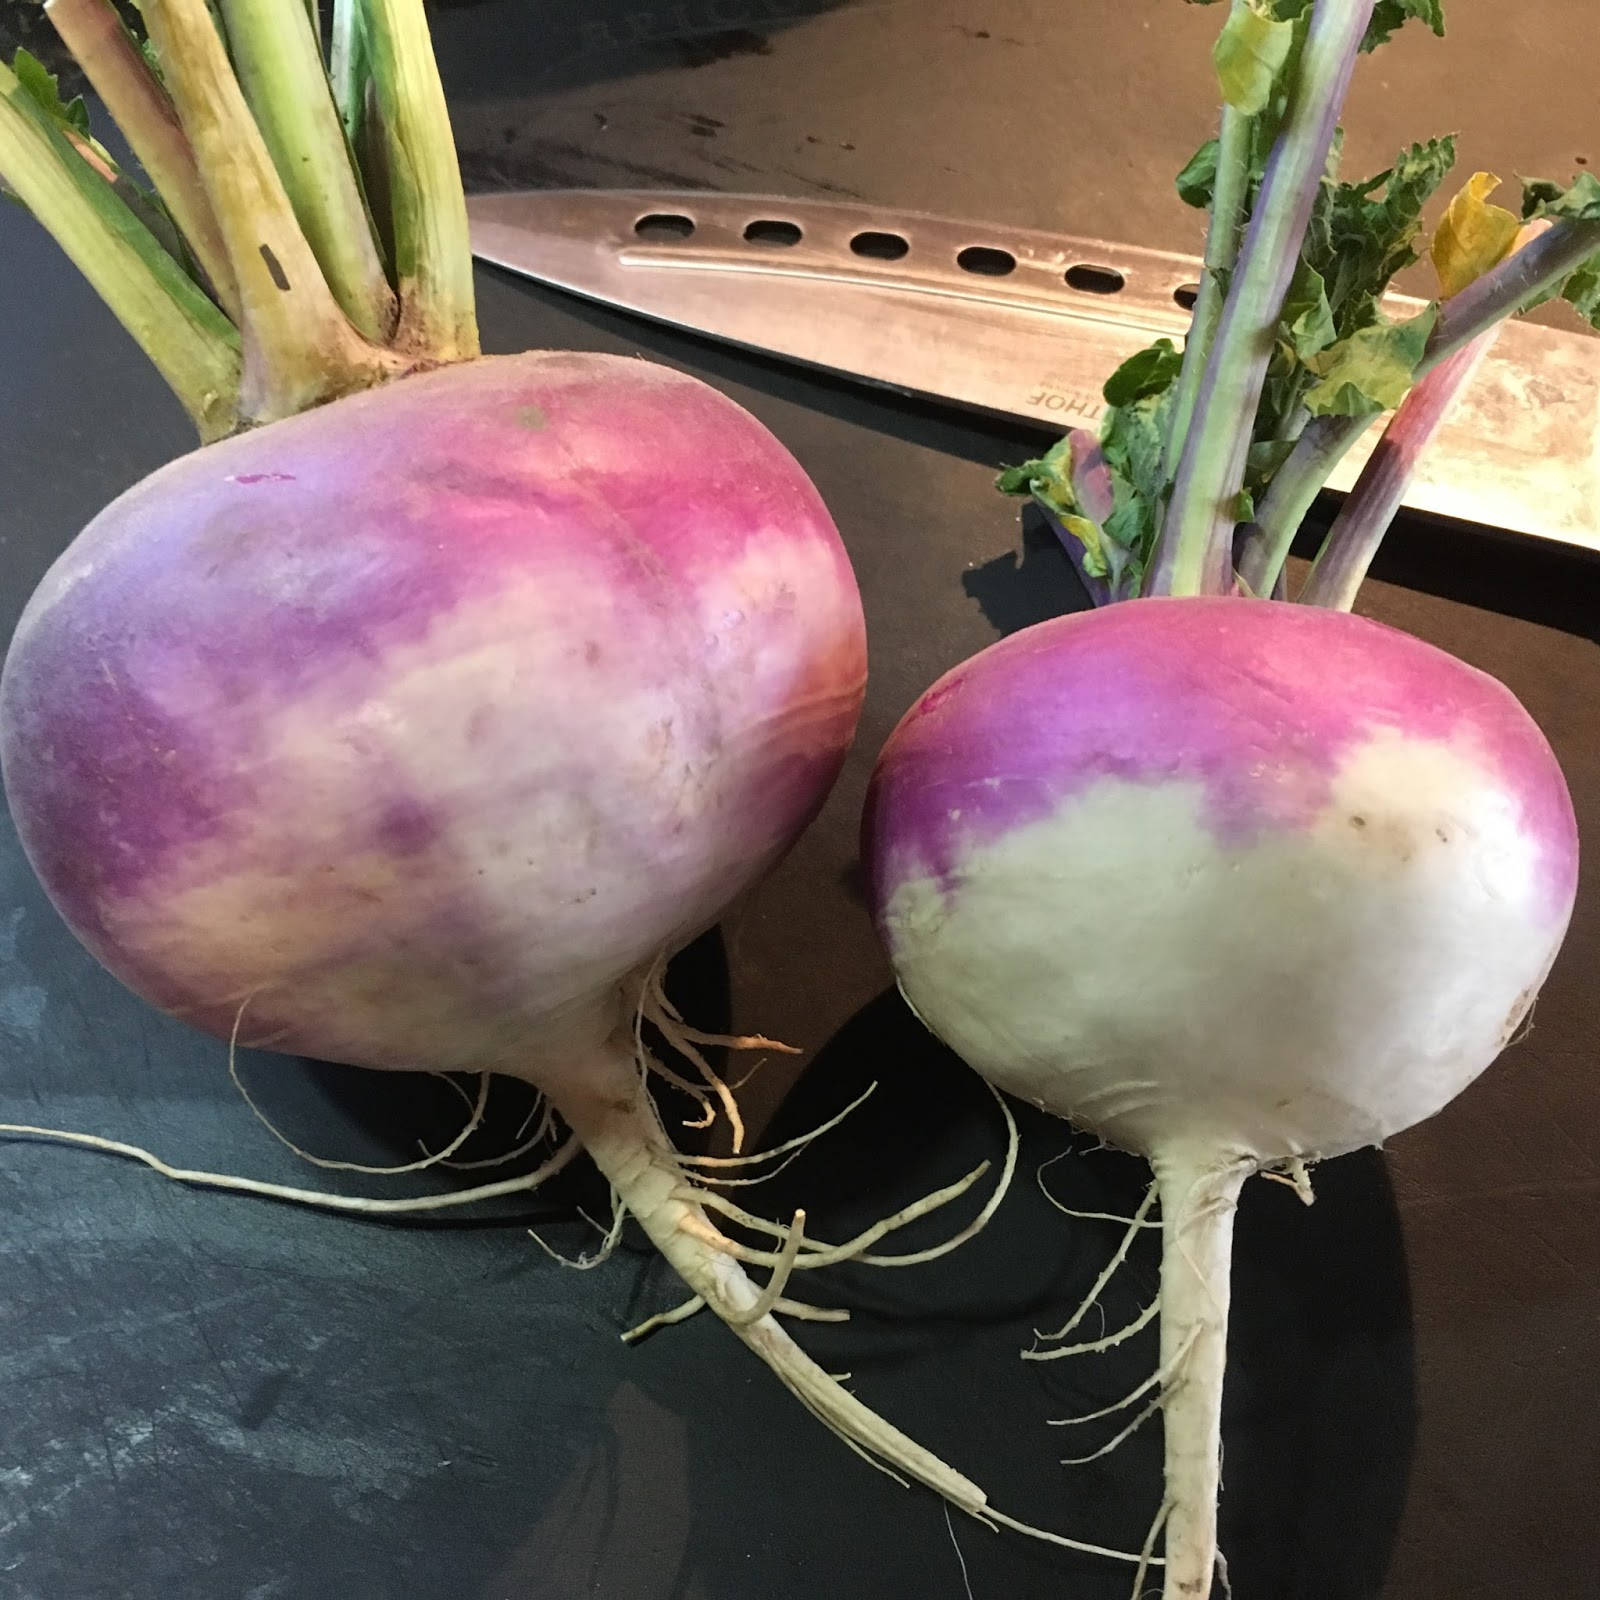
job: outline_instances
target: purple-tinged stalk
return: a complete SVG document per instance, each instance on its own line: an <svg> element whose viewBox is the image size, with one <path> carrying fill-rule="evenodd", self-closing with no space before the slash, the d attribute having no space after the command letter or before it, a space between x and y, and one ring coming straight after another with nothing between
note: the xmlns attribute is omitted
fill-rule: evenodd
<svg viewBox="0 0 1600 1600"><path fill-rule="evenodd" d="M1496 324L1555 291L1573 273L1600 253L1600 220L1557 221L1502 262L1444 303L1418 372L1423 374Z"/></svg>
<svg viewBox="0 0 1600 1600"><path fill-rule="evenodd" d="M1220 117L1210 214L1192 321L1185 339L1181 369L1174 395L1162 457L1168 478L1176 474L1224 304L1223 274L1231 272L1236 262L1246 217L1250 179L1249 159L1253 119L1261 107L1238 103L1236 97L1225 97ZM1236 22L1249 7L1249 0L1232 0L1229 22Z"/></svg>
<svg viewBox="0 0 1600 1600"><path fill-rule="evenodd" d="M1203 379L1206 360L1213 346L1225 303L1221 274L1231 271L1237 258L1244 219L1249 176L1247 158L1252 119L1232 106L1225 106L1221 118L1214 210L1208 228L1192 321L1185 338L1182 367L1175 394L1164 458L1168 476L1176 475Z"/></svg>
<svg viewBox="0 0 1600 1600"><path fill-rule="evenodd" d="M1416 373L1420 379L1508 318L1550 294L1600 250L1600 221L1557 221L1494 268L1443 303ZM1373 424L1372 415L1312 417L1275 475L1245 538L1239 571L1254 593L1262 593L1282 570L1299 528L1334 471Z"/></svg>
<svg viewBox="0 0 1600 1600"><path fill-rule="evenodd" d="M1318 0L1311 16L1286 117L1269 158L1212 345L1145 590L1151 595L1222 594L1232 588L1233 538L1248 451L1281 310L1297 268L1300 249L1332 146L1340 111L1373 10L1373 0Z"/></svg>
<svg viewBox="0 0 1600 1600"><path fill-rule="evenodd" d="M170 98L144 58L110 0L46 0L46 15L111 115L202 268L224 312L237 323L241 313L236 280L192 151Z"/></svg>
<svg viewBox="0 0 1600 1600"><path fill-rule="evenodd" d="M1111 570L1102 531L1114 508L1114 490L1100 441L1086 429L1072 429L1066 437L1069 459L1067 464L1070 487L1078 511L1069 515L1046 505L1041 509L1067 554L1092 604L1101 606L1123 597L1121 574Z"/></svg>
<svg viewBox="0 0 1600 1600"><path fill-rule="evenodd" d="M0 63L0 179L51 232L71 260L149 356L193 420L203 440L221 437L236 427L241 365L240 342L235 328L53 122L8 67Z"/></svg>
<svg viewBox="0 0 1600 1600"><path fill-rule="evenodd" d="M1468 386L1498 337L1502 322L1436 364L1414 385L1389 423L1336 516L1297 597L1300 603L1349 611L1428 446L1459 395Z"/></svg>
<svg viewBox="0 0 1600 1600"><path fill-rule="evenodd" d="M1395 411L1329 531L1299 596L1300 602L1349 611L1421 459L1461 392L1468 386L1505 325L1503 318L1471 341L1430 363ZM1489 271L1549 229L1549 221L1536 221L1519 230L1515 215L1487 201L1500 182L1493 174L1479 172L1452 201L1433 239L1431 251L1447 308L1452 305Z"/></svg>

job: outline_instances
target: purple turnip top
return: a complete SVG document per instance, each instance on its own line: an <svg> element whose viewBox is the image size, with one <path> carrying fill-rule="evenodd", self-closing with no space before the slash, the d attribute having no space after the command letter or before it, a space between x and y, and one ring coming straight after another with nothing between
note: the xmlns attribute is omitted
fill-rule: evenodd
<svg viewBox="0 0 1600 1600"><path fill-rule="evenodd" d="M791 457L747 414L701 383L648 363L581 355L527 355L444 369L200 451L161 471L108 508L57 563L22 618L6 673L4 717L7 788L29 854L63 914L105 964L155 1003L225 1036L247 1003L241 1037L369 1065L489 1066L518 1048L531 1020L589 1004L603 986L710 921L788 845L828 790L854 726L865 670L861 613L847 559L821 501Z"/></svg>

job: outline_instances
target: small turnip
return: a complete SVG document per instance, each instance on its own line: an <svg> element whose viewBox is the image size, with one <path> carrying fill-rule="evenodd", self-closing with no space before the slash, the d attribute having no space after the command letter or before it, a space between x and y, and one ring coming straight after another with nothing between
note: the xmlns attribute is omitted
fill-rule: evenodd
<svg viewBox="0 0 1600 1600"><path fill-rule="evenodd" d="M1199 1600L1212 1589L1232 1223L1241 1186L1253 1173L1281 1173L1309 1196L1307 1164L1382 1142L1445 1107L1513 1040L1557 956L1575 903L1578 841L1564 776L1540 732L1507 688L1429 645L1349 613L1357 589L1420 454L1501 318L1556 294L1599 323L1600 184L1528 185L1524 220L1486 202L1496 180L1479 173L1454 200L1432 243L1442 302L1398 324L1381 305L1392 273L1415 260L1421 209L1454 160L1450 139L1415 145L1373 180L1338 182L1337 121L1356 58L1412 15L1443 28L1435 0L1235 0L1215 56L1225 101L1220 130L1184 169L1179 192L1210 211L1203 282L1184 349L1161 340L1110 376L1100 436L1074 435L1000 480L1042 504L1100 609L1035 625L948 672L909 710L880 755L863 823L872 910L907 1003L988 1080L1151 1162L1164 1239L1160 1298L1126 1329L1080 1345L1025 1352L1040 1359L1110 1347L1160 1313L1157 1372L1108 1414L1156 1392L1121 1436L1158 1411L1165 1427L1165 1491L1146 1552L1165 1525L1165 1600ZM1293 605L1286 595L1285 562L1302 514L1341 456L1382 411L1398 407Z"/></svg>
<svg viewBox="0 0 1600 1600"><path fill-rule="evenodd" d="M1141 600L1035 625L948 673L917 702L883 748L865 819L872 906L904 996L924 1022L994 1084L1152 1162L1162 1212L1161 1353L1167 1450L1167 1594L1204 1594L1212 1561L1230 1244L1235 1203L1244 1179L1380 1143L1439 1110L1497 1057L1523 1021L1562 941L1576 892L1577 837L1565 783L1543 736L1502 685L1412 637L1343 613L1263 601L1203 597Z"/></svg>

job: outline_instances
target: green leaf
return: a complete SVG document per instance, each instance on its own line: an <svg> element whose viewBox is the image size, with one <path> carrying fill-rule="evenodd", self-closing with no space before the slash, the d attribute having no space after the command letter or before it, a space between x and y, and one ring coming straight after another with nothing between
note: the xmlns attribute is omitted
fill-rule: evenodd
<svg viewBox="0 0 1600 1600"><path fill-rule="evenodd" d="M1271 94L1262 110L1248 118L1249 142L1248 160L1252 186L1260 180L1289 108L1290 92L1297 80L1299 65L1310 20L1310 0L1270 0L1270 9L1275 21L1288 27L1288 46L1284 62L1276 74Z"/></svg>
<svg viewBox="0 0 1600 1600"><path fill-rule="evenodd" d="M1110 481L1111 509L1100 522L1086 512L1074 486L1074 435L1068 434L1041 457L1000 473L996 485L1004 494L1032 496L1084 547L1083 568L1092 576L1106 579L1118 599L1136 593L1157 534L1167 489L1163 467L1164 427L1181 358L1169 340L1162 340L1124 364L1107 387L1132 398L1112 403L1101 426L1099 455Z"/></svg>
<svg viewBox="0 0 1600 1600"><path fill-rule="evenodd" d="M1107 463L1136 489L1156 499L1163 495L1166 488L1162 468L1163 443L1160 428L1163 395L1150 395L1109 413L1102 428L1101 447Z"/></svg>
<svg viewBox="0 0 1600 1600"><path fill-rule="evenodd" d="M1399 405L1411 386L1438 311L1431 305L1416 316L1399 323L1382 321L1366 326L1311 359L1308 364L1321 380L1306 392L1303 402L1313 414L1355 417L1373 416Z"/></svg>
<svg viewBox="0 0 1600 1600"><path fill-rule="evenodd" d="M1556 287L1526 302L1520 309L1524 313L1553 301L1565 300L1590 324L1600 331L1600 256L1584 263Z"/></svg>
<svg viewBox="0 0 1600 1600"><path fill-rule="evenodd" d="M1072 443L1070 434L1063 437L1043 456L1003 470L996 480L996 486L1004 495L1037 498L1051 510L1064 518L1077 512L1078 506L1072 482Z"/></svg>
<svg viewBox="0 0 1600 1600"><path fill-rule="evenodd" d="M1548 218L1554 220L1589 222L1600 221L1600 181L1593 173L1581 173L1568 189L1563 190L1556 184L1542 180L1524 181L1523 219Z"/></svg>
<svg viewBox="0 0 1600 1600"><path fill-rule="evenodd" d="M1444 37L1445 23L1443 13L1443 0L1378 0L1361 47L1364 52L1370 52L1384 43L1409 20L1416 19L1426 24L1437 37Z"/></svg>
<svg viewBox="0 0 1600 1600"><path fill-rule="evenodd" d="M996 479L996 487L1004 494L1033 498L1049 511L1059 525L1083 546L1082 567L1092 577L1115 579L1126 563L1121 551L1109 556L1101 527L1081 509L1073 482L1073 437L1070 433L1057 442L1044 456L1005 470Z"/></svg>
<svg viewBox="0 0 1600 1600"><path fill-rule="evenodd" d="M1247 483L1266 484L1292 452L1296 441L1292 439L1272 439L1255 443L1250 446L1247 457Z"/></svg>
<svg viewBox="0 0 1600 1600"><path fill-rule="evenodd" d="M60 99L58 78L27 50L18 48L14 57L13 70L20 86L51 121L84 137L89 137L89 124L87 108L81 95L67 104Z"/></svg>
<svg viewBox="0 0 1600 1600"><path fill-rule="evenodd" d="M1310 9L1314 0L1266 0L1264 8L1274 17L1280 20L1294 20ZM1216 4L1218 0L1185 0L1189 4L1207 5Z"/></svg>
<svg viewBox="0 0 1600 1600"><path fill-rule="evenodd" d="M1600 223L1600 180L1588 172L1582 174L1564 191L1559 185L1543 180L1524 180L1523 214L1525 219L1549 219L1558 223ZM1600 257L1593 257L1577 269L1556 289L1524 305L1525 312L1554 299L1564 299L1593 326L1600 330Z"/></svg>
<svg viewBox="0 0 1600 1600"><path fill-rule="evenodd" d="M1481 171L1474 174L1451 201L1434 234L1429 251L1439 282L1442 297L1455 295L1504 259L1514 246L1520 226L1518 217L1504 208L1488 203L1488 197L1501 183L1497 176Z"/></svg>
<svg viewBox="0 0 1600 1600"><path fill-rule="evenodd" d="M1378 319L1378 303L1393 277L1416 261L1422 211L1449 172L1455 159L1455 139L1448 137L1418 143L1401 152L1393 166L1360 183L1323 183L1303 248L1303 259L1323 277L1336 328L1341 338Z"/></svg>
<svg viewBox="0 0 1600 1600"><path fill-rule="evenodd" d="M1182 366L1182 353L1170 340L1163 338L1123 362L1106 382L1103 389L1103 396L1108 406L1115 408L1131 405L1149 396L1163 393L1177 378Z"/></svg>
<svg viewBox="0 0 1600 1600"><path fill-rule="evenodd" d="M1057 517L1059 525L1083 546L1082 566L1087 575L1099 578L1105 578L1111 575L1099 526L1087 517L1068 513Z"/></svg>
<svg viewBox="0 0 1600 1600"><path fill-rule="evenodd" d="M1562 288L1561 295L1593 327L1600 331L1600 260L1592 259L1572 273Z"/></svg>
<svg viewBox="0 0 1600 1600"><path fill-rule="evenodd" d="M1163 465L1166 417L1174 390L1170 385L1159 393L1149 393L1132 403L1112 409L1101 424L1101 450L1112 476L1113 508L1101 527L1109 550L1126 553L1126 592L1137 593L1137 582L1149 560L1156 541L1169 487Z"/></svg>
<svg viewBox="0 0 1600 1600"><path fill-rule="evenodd" d="M1314 267L1302 259L1298 266L1280 315L1280 334L1302 363L1334 343L1338 336L1324 280Z"/></svg>
<svg viewBox="0 0 1600 1600"><path fill-rule="evenodd" d="M1292 23L1278 20L1261 0L1250 0L1231 13L1214 46L1213 59L1225 103L1252 117L1266 109L1290 54L1294 32Z"/></svg>
<svg viewBox="0 0 1600 1600"><path fill-rule="evenodd" d="M1176 185L1179 196L1188 205L1201 210L1209 209L1213 197L1219 153L1219 140L1213 137L1200 146L1177 176Z"/></svg>
<svg viewBox="0 0 1600 1600"><path fill-rule="evenodd" d="M141 32L135 40L141 56L159 83L165 84L165 73L158 54L148 38Z"/></svg>

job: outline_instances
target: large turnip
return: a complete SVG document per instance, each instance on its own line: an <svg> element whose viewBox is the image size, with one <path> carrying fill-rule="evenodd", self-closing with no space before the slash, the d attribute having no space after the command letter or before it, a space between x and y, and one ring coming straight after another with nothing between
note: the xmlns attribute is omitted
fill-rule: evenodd
<svg viewBox="0 0 1600 1600"><path fill-rule="evenodd" d="M866 669L862 609L847 556L822 502L796 462L756 420L701 382L643 361L568 354L479 357L464 204L419 0L357 0L335 16L337 103L301 0L222 0L225 46L204 0L157 0L146 9L159 82L104 0L53 0L52 12L161 192L141 197L34 62L0 70L0 171L140 339L210 442L121 496L57 560L23 614L0 681L0 752L9 802L28 856L63 917L108 968L153 1004L224 1039L376 1068L511 1074L535 1084L694 1293L851 1443L979 1513L983 1493L891 1428L800 1352L777 1318L811 1311L783 1293L791 1270L864 1253L873 1238L829 1251L793 1225L764 1224L771 1252L736 1243L707 1213L722 1202L680 1162L651 1100L645 1018L701 1065L700 1035L661 996L659 968L780 859L828 795L855 729ZM700 1095L732 1099L708 1067ZM762 1288L743 1269L753 1260L773 1268Z"/></svg>

